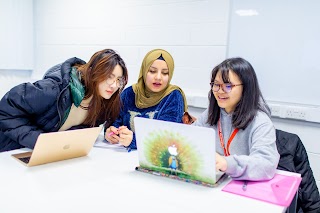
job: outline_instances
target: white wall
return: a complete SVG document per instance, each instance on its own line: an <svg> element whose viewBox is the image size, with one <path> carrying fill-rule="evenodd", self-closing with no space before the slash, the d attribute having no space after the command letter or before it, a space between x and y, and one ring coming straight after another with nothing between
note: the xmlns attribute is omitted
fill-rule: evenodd
<svg viewBox="0 0 320 213"><path fill-rule="evenodd" d="M200 94L208 92L209 84L204 84L200 82L208 82L209 74L214 65L225 58L226 54L229 1L221 0L111 0L104 1L96 0L87 1L83 0L45 0L35 0L34 6L35 10L35 47L36 59L34 75L40 77L49 67L61 62L69 57L78 56L87 61L95 51L105 48L112 48L118 51L125 61L129 69L129 85L136 82L143 57L150 50L154 48L163 48L169 51L175 60L175 72L172 83L177 84L187 91L197 85Z"/></svg>
<svg viewBox="0 0 320 213"><path fill-rule="evenodd" d="M33 70L33 40L34 42L33 33L33 0L0 0L0 72L7 70Z"/></svg>
<svg viewBox="0 0 320 213"><path fill-rule="evenodd" d="M320 84L314 83L309 83L306 90L297 85L303 84L305 78L312 76L316 76L320 72L320 68L316 62L318 58L320 46L320 30L318 10L320 9L320 1L316 0L309 0L302 2L299 0L272 0L268 1L242 0L241 1L233 0L230 14L229 37L227 55L229 57L241 56L248 60L254 67L259 80L261 89L270 106L273 115L282 118L291 118L320 123L320 99L315 97L316 93L320 90ZM289 90L294 95L288 95Z"/></svg>
<svg viewBox="0 0 320 213"><path fill-rule="evenodd" d="M266 99L272 101L313 105L320 106L320 99L314 97L316 91L320 91L320 84L312 83L308 85L309 93L297 86L302 82L301 75L308 76L312 76L320 72L320 68L317 63L312 63L318 60L320 45L320 29L318 12L320 8L320 1L316 0L307 0L303 2L300 0L271 0L267 1L245 0L238 1L233 0L230 19L230 28L228 52L228 56L232 57L240 55L250 61L258 74L261 87ZM287 90L291 91L295 95L287 96ZM282 91L281 87L288 88Z"/></svg>
<svg viewBox="0 0 320 213"><path fill-rule="evenodd" d="M34 66L33 53L34 49L33 44L34 39L33 34L33 0L0 0L0 98L10 89L15 85L23 82L30 77Z"/></svg>

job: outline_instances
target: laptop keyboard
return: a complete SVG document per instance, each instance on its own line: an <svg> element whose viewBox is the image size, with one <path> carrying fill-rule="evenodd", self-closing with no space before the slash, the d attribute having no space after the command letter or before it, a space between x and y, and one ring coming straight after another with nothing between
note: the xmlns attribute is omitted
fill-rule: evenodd
<svg viewBox="0 0 320 213"><path fill-rule="evenodd" d="M20 160L27 164L29 163L30 157L22 157L24 158L19 158L19 160Z"/></svg>

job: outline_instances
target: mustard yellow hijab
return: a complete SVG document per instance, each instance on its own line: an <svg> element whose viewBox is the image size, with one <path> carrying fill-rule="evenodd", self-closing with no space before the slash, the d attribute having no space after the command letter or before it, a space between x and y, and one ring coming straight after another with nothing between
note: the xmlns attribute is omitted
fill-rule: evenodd
<svg viewBox="0 0 320 213"><path fill-rule="evenodd" d="M137 83L132 85L135 96L135 103L138 108L146 108L154 106L158 104L164 98L168 95L175 90L179 90L183 97L184 101L184 111L187 112L187 104L185 95L181 88L175 85L171 85L170 82L172 78L174 71L174 62L172 57L167 51L160 49L154 49L147 53L142 62L142 63ZM169 78L167 87L163 90L159 92L153 92L148 88L146 87L145 82L147 73L150 67L154 61L158 59L161 56L161 54L167 64L169 71Z"/></svg>

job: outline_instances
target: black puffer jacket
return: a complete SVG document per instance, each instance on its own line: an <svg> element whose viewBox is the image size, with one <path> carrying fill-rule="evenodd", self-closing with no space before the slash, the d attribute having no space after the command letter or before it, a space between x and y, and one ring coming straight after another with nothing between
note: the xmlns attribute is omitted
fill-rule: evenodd
<svg viewBox="0 0 320 213"><path fill-rule="evenodd" d="M297 135L279 130L276 130L276 140L278 151L280 155L280 160L278 165L278 169L297 173L301 173L302 180L298 191L298 195L297 212L301 212L301 210L305 213L320 213L320 198L319 193L313 174L312 170L310 166L307 153L305 148L301 140Z"/></svg>
<svg viewBox="0 0 320 213"><path fill-rule="evenodd" d="M27 147L33 149L36 141L40 133L58 131L61 125L64 114L70 107L72 105L71 92L69 86L71 67L76 64L84 64L85 62L77 58L71 58L64 62L53 67L47 71L43 79L32 83L24 83L14 87L1 99L0 104L0 152L11 150L23 147Z"/></svg>

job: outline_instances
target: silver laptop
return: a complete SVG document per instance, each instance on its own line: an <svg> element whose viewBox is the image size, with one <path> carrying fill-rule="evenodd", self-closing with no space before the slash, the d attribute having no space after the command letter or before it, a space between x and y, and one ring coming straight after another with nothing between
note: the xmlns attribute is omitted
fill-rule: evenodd
<svg viewBox="0 0 320 213"><path fill-rule="evenodd" d="M59 132L45 133L40 134L37 140L33 151L15 154L11 155L22 163L27 166L33 166L64 160L88 155L103 127L101 126L99 127L87 128L83 129L63 131Z"/></svg>
<svg viewBox="0 0 320 213"><path fill-rule="evenodd" d="M216 172L215 163L215 138L216 133L214 129L164 121L137 117L135 117L134 122L137 146L139 158L139 165L136 170L148 173L180 180L193 183L212 187L217 186L224 173L220 172Z"/></svg>

